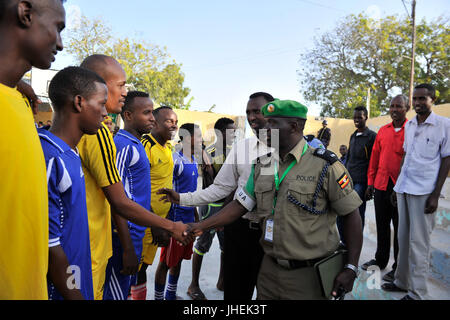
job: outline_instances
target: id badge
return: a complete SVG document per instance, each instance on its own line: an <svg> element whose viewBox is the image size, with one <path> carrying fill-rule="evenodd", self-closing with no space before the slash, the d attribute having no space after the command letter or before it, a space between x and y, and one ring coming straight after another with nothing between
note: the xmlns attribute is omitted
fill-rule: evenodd
<svg viewBox="0 0 450 320"><path fill-rule="evenodd" d="M266 222L265 234L264 237L265 241L267 241L272 243L273 241L273 229L274 223L273 219L268 219Z"/></svg>

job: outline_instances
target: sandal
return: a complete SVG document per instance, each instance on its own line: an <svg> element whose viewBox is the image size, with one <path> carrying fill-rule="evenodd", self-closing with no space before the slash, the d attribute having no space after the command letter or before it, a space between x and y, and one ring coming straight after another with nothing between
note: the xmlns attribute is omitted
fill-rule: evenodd
<svg viewBox="0 0 450 320"><path fill-rule="evenodd" d="M207 300L207 299L201 290L197 292L193 292L187 291L187 295L193 299L191 300Z"/></svg>
<svg viewBox="0 0 450 320"><path fill-rule="evenodd" d="M383 290L391 292L407 292L407 290L402 289L397 286L392 282L387 282L389 283L384 283L381 287Z"/></svg>

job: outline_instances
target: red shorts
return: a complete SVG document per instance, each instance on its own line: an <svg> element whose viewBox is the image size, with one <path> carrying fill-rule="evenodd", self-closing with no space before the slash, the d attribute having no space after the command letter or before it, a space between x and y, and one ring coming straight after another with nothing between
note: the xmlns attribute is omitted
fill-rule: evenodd
<svg viewBox="0 0 450 320"><path fill-rule="evenodd" d="M169 247L161 247L160 262L164 261L169 268L176 266L183 259L190 260L193 252L193 242L185 246L179 245L175 239L171 237Z"/></svg>

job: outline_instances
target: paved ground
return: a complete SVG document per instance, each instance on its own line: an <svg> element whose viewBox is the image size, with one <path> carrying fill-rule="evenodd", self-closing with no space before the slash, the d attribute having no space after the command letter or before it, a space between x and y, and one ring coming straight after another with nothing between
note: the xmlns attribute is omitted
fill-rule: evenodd
<svg viewBox="0 0 450 320"><path fill-rule="evenodd" d="M429 282L430 299L450 300L450 261L449 257L450 251L450 179L448 178L443 191L445 198L440 199L439 206L436 216L437 225L432 235L432 244ZM380 278L376 274L372 274L362 271L358 279L355 284L352 294L347 294L346 299L353 300L397 300L405 295L402 293L389 293L377 288L384 282L376 281L376 279L381 279L384 274L390 271L394 259L392 258L387 268L380 273ZM219 272L220 250L218 244L217 237L215 237L213 244L209 253L204 256L200 280L200 285L206 297L210 300L223 300L223 292L216 289L216 283ZM360 259L360 265L368 261L373 258L376 250L376 232L373 201L367 202L366 219L366 225L364 233L364 240L363 247ZM177 295L186 300L190 299L186 292L191 280L191 260L185 261L183 263L179 281ZM148 287L147 299L154 299L154 276L156 269L156 264L149 267L147 271L148 281L147 289ZM157 256L159 260L159 250Z"/></svg>

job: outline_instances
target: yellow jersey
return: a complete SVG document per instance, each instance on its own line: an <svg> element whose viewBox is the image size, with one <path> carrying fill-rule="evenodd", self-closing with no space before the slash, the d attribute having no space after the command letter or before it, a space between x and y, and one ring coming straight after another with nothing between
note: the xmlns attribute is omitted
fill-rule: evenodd
<svg viewBox="0 0 450 320"><path fill-rule="evenodd" d="M0 108L5 121L0 127L0 169L2 173L2 181L0 185L0 289L0 300L44 300L48 299L46 274L48 269L48 240L49 236L48 213L48 197L45 161L30 105L17 90L0 84Z"/></svg>
<svg viewBox="0 0 450 320"><path fill-rule="evenodd" d="M150 134L143 136L141 140L143 144L150 163L151 193L151 211L165 219L171 207L171 203L165 203L159 200L162 196L155 193L162 188L167 188L171 189L173 185L173 169L174 165L172 155L172 147L168 141L165 146L163 146L157 142L155 138ZM143 241L142 261L146 264L151 265L153 261L158 248L157 245L152 244L153 239L150 228L147 227Z"/></svg>
<svg viewBox="0 0 450 320"><path fill-rule="evenodd" d="M112 135L104 123L103 126L96 135L84 135L77 146L79 151L85 176L86 192L86 197L88 216L91 251L92 266L94 277L98 268L105 267L108 260L112 255L112 239L110 206L101 188L121 182L116 166L116 149Z"/></svg>
<svg viewBox="0 0 450 320"><path fill-rule="evenodd" d="M173 183L173 170L174 164L172 156L172 145L168 142L163 146L157 142L155 138L150 134L143 136L142 141L148 158L150 162L151 184L151 207L154 213L165 218L170 210L171 204L160 201L161 195L157 195L156 193L159 189L164 188L172 189Z"/></svg>

